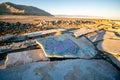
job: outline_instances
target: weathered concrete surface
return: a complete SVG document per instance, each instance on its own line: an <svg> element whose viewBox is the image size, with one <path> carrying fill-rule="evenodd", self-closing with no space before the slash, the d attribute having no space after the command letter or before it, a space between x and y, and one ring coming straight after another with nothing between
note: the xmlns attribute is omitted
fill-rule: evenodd
<svg viewBox="0 0 120 80"><path fill-rule="evenodd" d="M4 63L5 66L7 67L19 65L32 62L39 61L45 61L49 60L46 56L45 58L45 54L44 54L42 49L34 49L36 50L31 50L19 52L12 53L8 54L6 59ZM3 66L3 65L2 64L2 66Z"/></svg>
<svg viewBox="0 0 120 80"><path fill-rule="evenodd" d="M85 27L86 28L83 28L73 31L74 32L74 36L77 37L84 35L88 33L89 33L101 30L102 28L93 29L89 29Z"/></svg>
<svg viewBox="0 0 120 80"><path fill-rule="evenodd" d="M27 40L29 41L25 41L16 43L12 43L12 44L0 47L0 54L3 53L8 53L9 51L20 50L18 49L28 48L28 47L37 45L36 40Z"/></svg>
<svg viewBox="0 0 120 80"><path fill-rule="evenodd" d="M97 48L102 51L104 52L108 52L106 53L115 64L120 68L120 44L119 46L120 40L108 39L106 39L98 43Z"/></svg>
<svg viewBox="0 0 120 80"><path fill-rule="evenodd" d="M31 33L27 33L26 36L30 38L43 35L48 34L54 33L60 31L67 31L64 29L50 29L52 30L47 30L36 32Z"/></svg>
<svg viewBox="0 0 120 80"><path fill-rule="evenodd" d="M22 65L9 68L3 69L5 70L0 70L0 79L3 80L119 80L120 78L120 72L117 71L112 65L107 62L103 60L87 60L78 59L74 60L68 60L62 61L46 62L36 62Z"/></svg>
<svg viewBox="0 0 120 80"><path fill-rule="evenodd" d="M115 32L103 31L99 33L91 36L88 36L89 39L93 42L95 42L107 39L120 39L120 37L118 37L113 33Z"/></svg>
<svg viewBox="0 0 120 80"><path fill-rule="evenodd" d="M0 69L5 69L6 67L7 66L3 64L5 64L5 60L0 60Z"/></svg>
<svg viewBox="0 0 120 80"><path fill-rule="evenodd" d="M43 38L41 38L37 39L39 45L41 46L45 53L47 57L67 57L71 58L69 57L76 58L76 57L83 58L90 58L94 57L97 53L97 50L96 52L95 48L92 43L83 36L84 37L76 38L71 35L73 34L62 34L64 35L56 36L51 36Z"/></svg>
<svg viewBox="0 0 120 80"><path fill-rule="evenodd" d="M113 63L115 63L120 69L120 56L116 56L108 53L104 53L110 58L110 61L111 59Z"/></svg>
<svg viewBox="0 0 120 80"><path fill-rule="evenodd" d="M102 51L104 51L110 53L114 55L120 55L120 44L119 46L120 40L108 39L105 40L98 43L97 48Z"/></svg>
<svg viewBox="0 0 120 80"><path fill-rule="evenodd" d="M14 37L15 36L11 34L7 34L7 35L0 37L0 42L2 42L10 39Z"/></svg>

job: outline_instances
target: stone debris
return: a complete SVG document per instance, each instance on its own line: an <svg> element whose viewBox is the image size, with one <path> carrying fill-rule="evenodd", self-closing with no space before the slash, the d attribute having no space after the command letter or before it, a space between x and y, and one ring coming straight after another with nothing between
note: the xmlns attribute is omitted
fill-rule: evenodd
<svg viewBox="0 0 120 80"><path fill-rule="evenodd" d="M47 61L50 59L46 57L45 56L42 49L36 49L34 50L23 51L19 52L11 53L10 54L8 53L7 57L3 65L2 66L10 67L14 66L28 63L38 61Z"/></svg>
<svg viewBox="0 0 120 80"><path fill-rule="evenodd" d="M10 52L8 51L12 51L20 49L27 48L31 46L37 45L36 40L29 40L27 41L19 42L17 43L13 43L9 45L0 47L0 54Z"/></svg>
<svg viewBox="0 0 120 80"><path fill-rule="evenodd" d="M83 28L73 31L74 32L74 36L77 37L87 34L93 32L101 30L102 28L93 29L89 29L85 27L86 28Z"/></svg>
<svg viewBox="0 0 120 80"><path fill-rule="evenodd" d="M49 30L41 31L38 32L28 33L25 35L29 38L30 38L43 35L54 33L60 31L67 31L64 29L53 29Z"/></svg>
<svg viewBox="0 0 120 80"><path fill-rule="evenodd" d="M35 24L29 23L24 23L24 24L16 21L16 19L14 23L8 22L6 20L10 20L7 18L6 19L5 22L0 21L0 36L4 35L2 34L7 34L12 33L10 34L16 35L17 34L18 35L22 33L20 32L24 33L27 32L31 30L32 31L33 30L34 30ZM1 16L0 19L2 18ZM19 16L19 18L20 18L20 17ZM31 28L32 28L32 29L31 29Z"/></svg>
<svg viewBox="0 0 120 80"><path fill-rule="evenodd" d="M94 45L88 40L83 36L84 37L76 38L71 35L73 34L63 34L59 36L51 36L43 38L38 38L37 41L40 46L44 51L47 57L59 57L63 58L67 57L65 58L71 58L69 57L74 58L78 58L76 57L83 58L90 58L94 57L97 53L97 51L95 49Z"/></svg>
<svg viewBox="0 0 120 80"><path fill-rule="evenodd" d="M2 70L0 70L0 79L3 80L83 80L81 79L90 80L119 80L120 78L119 73L120 75L120 72L114 68L111 64L103 60L88 60L80 59L77 59L73 60L67 60L61 61L45 62L36 62L22 65L9 68Z"/></svg>
<svg viewBox="0 0 120 80"><path fill-rule="evenodd" d="M14 35L8 34L7 35L0 37L0 42L6 41L14 37Z"/></svg>

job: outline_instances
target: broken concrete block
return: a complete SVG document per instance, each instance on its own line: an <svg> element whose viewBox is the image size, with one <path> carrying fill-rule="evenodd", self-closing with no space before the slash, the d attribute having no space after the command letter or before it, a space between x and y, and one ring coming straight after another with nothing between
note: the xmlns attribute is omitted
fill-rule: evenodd
<svg viewBox="0 0 120 80"><path fill-rule="evenodd" d="M7 67L12 66L23 64L37 61L41 61L42 60L43 61L50 60L46 57L45 56L42 50L42 49L34 49L36 50L31 50L19 52L11 53L8 54L8 61L7 59L5 64Z"/></svg>
<svg viewBox="0 0 120 80"><path fill-rule="evenodd" d="M116 36L114 32L104 31L100 32L100 33L90 36L87 37L93 42L102 41L100 40L109 39L120 39L120 37Z"/></svg>
<svg viewBox="0 0 120 80"><path fill-rule="evenodd" d="M119 46L120 40L108 39L106 39L98 43L97 47L99 50L107 52L113 55L118 55L119 54L120 56L120 44Z"/></svg>
<svg viewBox="0 0 120 80"><path fill-rule="evenodd" d="M26 36L17 36L13 38L12 38L11 42L16 42L25 41L27 39Z"/></svg>
<svg viewBox="0 0 120 80"><path fill-rule="evenodd" d="M110 60L120 68L120 56L110 55L112 54L105 53L110 59Z"/></svg>
<svg viewBox="0 0 120 80"><path fill-rule="evenodd" d="M119 47L120 40L106 39L98 43L97 48L102 51L104 52L108 52L106 53L114 63L120 67L120 45Z"/></svg>
<svg viewBox="0 0 120 80"><path fill-rule="evenodd" d="M3 80L83 80L81 79L90 80L119 80L120 78L119 73L120 75L120 72L113 66L109 63L104 60L89 60L79 59L75 59L73 60L65 60L61 61L45 62L36 62L22 65L9 68L3 69L5 70L0 70L0 79Z"/></svg>
<svg viewBox="0 0 120 80"><path fill-rule="evenodd" d="M0 60L0 69L5 69L6 68L5 64L5 60Z"/></svg>
<svg viewBox="0 0 120 80"><path fill-rule="evenodd" d="M54 33L60 31L67 31L64 29L50 29L52 30L47 30L36 32L31 33L27 33L26 37L27 36L29 38L30 38L43 35Z"/></svg>
<svg viewBox="0 0 120 80"><path fill-rule="evenodd" d="M9 45L3 46L0 48L0 54L4 53L8 53L9 51L13 51L26 48L37 45L36 40L29 40L27 41L20 42L16 43L13 43Z"/></svg>
<svg viewBox="0 0 120 80"><path fill-rule="evenodd" d="M0 37L0 42L2 42L10 39L14 37L14 35L8 34L7 35Z"/></svg>
<svg viewBox="0 0 120 80"><path fill-rule="evenodd" d="M77 37L87 34L93 32L101 30L102 28L93 29L89 29L85 27L86 28L82 28L74 31L74 36Z"/></svg>
<svg viewBox="0 0 120 80"><path fill-rule="evenodd" d="M88 40L83 36L84 37L76 38L71 35L73 34L62 34L64 35L56 36L48 36L50 37L41 38L37 39L37 41L40 46L44 51L45 55L48 57L62 57L62 58L66 57L71 58L69 57L75 58L79 57L80 58L90 58L94 57L97 53L97 51L95 49L94 45Z"/></svg>

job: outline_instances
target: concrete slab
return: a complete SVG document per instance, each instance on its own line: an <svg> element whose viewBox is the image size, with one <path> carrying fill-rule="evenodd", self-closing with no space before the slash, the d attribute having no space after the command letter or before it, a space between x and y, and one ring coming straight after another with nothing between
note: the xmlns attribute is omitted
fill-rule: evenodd
<svg viewBox="0 0 120 80"><path fill-rule="evenodd" d="M51 36L43 38L41 38L37 39L38 44L39 44L44 51L45 55L48 57L59 57L64 58L64 57L68 58L72 57L70 58L78 58L76 57L83 58L90 58L94 57L97 53L97 50L96 52L95 48L92 43L83 36L84 37L76 38L71 35L73 34L62 34L64 35L55 36Z"/></svg>
<svg viewBox="0 0 120 80"><path fill-rule="evenodd" d="M115 32L103 31L95 35L89 36L87 37L93 42L95 42L100 41L106 39L120 39L120 37L117 36L113 33Z"/></svg>
<svg viewBox="0 0 120 80"><path fill-rule="evenodd" d="M10 39L14 37L15 36L11 34L7 34L7 35L0 37L0 42L2 42Z"/></svg>
<svg viewBox="0 0 120 80"><path fill-rule="evenodd" d="M27 33L26 36L30 38L43 35L48 34L54 33L60 31L67 31L64 29L50 29L50 30L38 31L40 32Z"/></svg>
<svg viewBox="0 0 120 80"><path fill-rule="evenodd" d="M21 51L22 52L9 53L7 56L7 58L4 63L4 66L8 67L17 66L15 65L20 65L32 62L39 61L47 61L50 59L44 56L46 55L44 54L42 49L35 49L35 50Z"/></svg>
<svg viewBox="0 0 120 80"><path fill-rule="evenodd" d="M97 48L102 51L104 52L108 52L106 53L113 62L119 67L120 67L120 45L119 47L120 40L108 39L106 39L98 43Z"/></svg>
<svg viewBox="0 0 120 80"><path fill-rule="evenodd" d="M5 60L0 60L0 69L5 69L6 67L7 66L3 64L5 64Z"/></svg>
<svg viewBox="0 0 120 80"><path fill-rule="evenodd" d="M9 45L3 46L0 48L0 54L5 53L9 53L7 52L18 50L27 48L33 46L37 45L36 40L30 40L21 42L15 43L13 43Z"/></svg>
<svg viewBox="0 0 120 80"><path fill-rule="evenodd" d="M75 37L78 37L89 33L101 30L102 28L93 29L89 29L85 27L86 28L83 28L73 31Z"/></svg>
<svg viewBox="0 0 120 80"><path fill-rule="evenodd" d="M119 46L120 40L108 39L106 39L98 43L97 47L99 50L107 52L113 55L120 55L120 44Z"/></svg>
<svg viewBox="0 0 120 80"><path fill-rule="evenodd" d="M119 80L120 78L119 73L120 75L120 72L109 63L103 60L86 60L80 59L76 59L74 60L57 61L49 62L36 62L22 65L9 68L3 69L5 70L0 70L0 79L3 80L84 80L82 79L87 80Z"/></svg>
<svg viewBox="0 0 120 80"><path fill-rule="evenodd" d="M118 66L120 69L120 56L110 55L112 54L105 53L112 61L112 62Z"/></svg>

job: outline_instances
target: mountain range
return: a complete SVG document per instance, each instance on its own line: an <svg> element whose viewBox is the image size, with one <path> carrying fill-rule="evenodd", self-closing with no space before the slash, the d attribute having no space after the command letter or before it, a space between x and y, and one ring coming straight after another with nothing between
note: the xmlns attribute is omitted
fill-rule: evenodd
<svg viewBox="0 0 120 80"><path fill-rule="evenodd" d="M2 2L4 3L0 3L0 15L33 15L46 16L53 16L51 14L43 10L32 6L20 5L9 2Z"/></svg>

